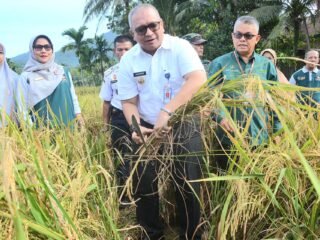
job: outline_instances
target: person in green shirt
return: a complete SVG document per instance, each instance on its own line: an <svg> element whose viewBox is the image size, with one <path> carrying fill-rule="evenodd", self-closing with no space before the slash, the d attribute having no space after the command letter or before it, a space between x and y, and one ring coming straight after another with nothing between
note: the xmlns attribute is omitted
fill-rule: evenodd
<svg viewBox="0 0 320 240"><path fill-rule="evenodd" d="M18 81L17 92L17 105L19 117L24 119L26 121L31 121L37 128L41 126L56 127L72 126L75 119L82 126L84 125L77 96L72 81L70 72L62 66L55 62L55 55L53 49L53 45L49 37L41 34L31 39L29 47L29 58Z"/></svg>
<svg viewBox="0 0 320 240"><path fill-rule="evenodd" d="M319 64L319 52L315 50L310 50L306 52L305 56L305 60L307 61L305 66L294 73L291 77L289 82L294 85L310 88L320 88L320 72L316 64ZM320 104L320 91L302 91L298 98L302 103L315 107L319 102Z"/></svg>
<svg viewBox="0 0 320 240"><path fill-rule="evenodd" d="M255 52L255 47L261 37L259 34L259 23L254 17L248 16L241 16L235 21L233 34L231 34L235 50L219 57L213 60L209 67L209 72L208 77L220 71L219 84L229 81L247 79L253 77L263 80L267 80L278 81L277 70L272 62ZM241 106L239 107L227 107L227 110L239 129L242 129L249 125L248 134L252 146L257 146L263 144L268 138L268 131L267 127L268 113L263 106L254 108L247 106ZM218 168L226 170L228 166L228 155L224 154L233 146L226 132L233 134L235 130L223 109L219 109L214 117L218 124L216 132L219 144L215 158ZM236 90L222 96L225 98L239 99L246 97L250 98L250 94L244 92L241 96L237 88ZM280 128L280 123L276 123L273 128L276 130ZM255 100L255 96L251 96L251 100Z"/></svg>

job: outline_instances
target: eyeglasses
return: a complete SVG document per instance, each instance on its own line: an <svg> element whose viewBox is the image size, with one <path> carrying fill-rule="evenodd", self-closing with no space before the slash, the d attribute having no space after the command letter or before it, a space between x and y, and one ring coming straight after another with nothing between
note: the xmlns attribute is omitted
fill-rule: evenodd
<svg viewBox="0 0 320 240"><path fill-rule="evenodd" d="M148 29L149 29L153 32L154 32L158 30L159 30L160 26L160 21L156 22L152 22L147 25L143 25L136 28L135 27L135 31L138 35L143 36L145 35Z"/></svg>
<svg viewBox="0 0 320 240"><path fill-rule="evenodd" d="M246 40L250 40L254 37L258 35L256 35L252 34L248 32L249 33L244 33L244 34L240 32L234 32L233 35L236 39L241 39L243 36Z"/></svg>
<svg viewBox="0 0 320 240"><path fill-rule="evenodd" d="M40 50L45 49L45 51L49 51L52 50L52 47L48 44L44 45L34 45L33 48L34 49L37 51L42 51Z"/></svg>

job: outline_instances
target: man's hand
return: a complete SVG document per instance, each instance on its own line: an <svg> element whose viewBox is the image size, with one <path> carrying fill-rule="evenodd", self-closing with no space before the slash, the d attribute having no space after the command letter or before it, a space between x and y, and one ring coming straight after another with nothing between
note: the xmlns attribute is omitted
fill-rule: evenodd
<svg viewBox="0 0 320 240"><path fill-rule="evenodd" d="M169 114L161 110L158 116L157 120L154 126L154 129L156 137L160 138L167 134L171 129L172 128L168 126L168 122L170 118Z"/></svg>
<svg viewBox="0 0 320 240"><path fill-rule="evenodd" d="M141 126L140 125L140 129L145 141L147 140L147 138L154 130L152 129ZM136 132L133 132L132 135L132 140L137 144L142 144L143 142L143 141L140 137Z"/></svg>
<svg viewBox="0 0 320 240"><path fill-rule="evenodd" d="M221 127L228 131L229 132L234 132L234 128L233 127L230 123L228 119L224 118L225 119L222 119L220 123Z"/></svg>

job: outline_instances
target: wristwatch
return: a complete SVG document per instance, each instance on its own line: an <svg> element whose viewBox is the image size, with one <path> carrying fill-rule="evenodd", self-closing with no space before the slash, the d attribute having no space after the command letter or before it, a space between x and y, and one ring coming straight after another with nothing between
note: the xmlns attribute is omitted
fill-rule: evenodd
<svg viewBox="0 0 320 240"><path fill-rule="evenodd" d="M173 116L174 113L163 107L161 107L160 110L168 114L169 116L169 117Z"/></svg>

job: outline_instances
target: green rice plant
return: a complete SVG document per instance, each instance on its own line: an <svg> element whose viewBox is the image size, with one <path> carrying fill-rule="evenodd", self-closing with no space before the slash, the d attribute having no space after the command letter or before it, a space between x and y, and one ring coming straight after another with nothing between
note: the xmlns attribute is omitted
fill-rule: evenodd
<svg viewBox="0 0 320 240"><path fill-rule="evenodd" d="M246 128L242 129L237 128L234 136L229 135L235 147L234 154L230 156L231 166L226 176L216 176L205 181L227 181L229 192L219 201L225 204L220 209L217 217L213 218L211 226L215 226L216 230L211 229L209 239L256 239L269 238L312 239L319 237L319 218L314 215L318 213L319 199L318 190L319 186L319 164L311 158L319 158L318 146L319 138L319 125L313 113L319 110L293 102L291 92L301 90L300 88L278 84L265 86L265 93L259 96L272 111L276 112L283 126L282 133L270 137L270 142L259 148L251 148L247 138ZM239 108L244 106L238 101L217 101L216 106L222 110L226 106L235 106ZM232 89L239 89L239 85L232 81L222 87L221 91ZM259 103L251 102L251 107L256 108ZM219 224L215 224L218 218ZM261 81L256 84L261 85ZM227 116L231 121L231 116ZM246 117L250 121L250 116ZM278 141L276 145L273 141ZM216 210L216 206L211 207ZM313 216L312 221L309 216ZM233 122L236 128L237 124ZM210 108L214 109L214 105Z"/></svg>
<svg viewBox="0 0 320 240"><path fill-rule="evenodd" d="M1 231L5 239L120 239L120 234L117 226L118 212L118 204L114 174L114 170L110 153L106 148L108 139L106 133L94 128L90 125L102 125L98 113L98 109L91 109L92 103L86 105L86 101L94 101L98 106L99 100L96 96L92 96L92 89L88 89L91 94L83 96L79 95L80 101L87 106L89 112L93 113L92 117L96 122L85 121L89 129L80 132L69 129L49 128L43 127L37 130L23 122L20 128L13 124L9 124L7 128L1 130L2 148L1 154L5 156L1 162L5 167L1 168L1 178L0 182L2 197L0 201L2 207L0 213ZM87 109L83 107L84 117Z"/></svg>
<svg viewBox="0 0 320 240"><path fill-rule="evenodd" d="M198 92L191 102L179 109L175 116L171 119L172 123L185 121L191 115L201 112L206 151L203 153L207 178L200 180L206 185L211 182L208 195L211 201L208 207L203 207L205 217L204 222L209 222L205 228L207 239L253 239L276 238L301 239L315 239L320 236L319 229L319 196L318 192L319 184L319 156L319 124L315 115L319 110L295 101L295 95L305 89L289 85L265 81L254 78L247 78L228 82L218 88L212 88L215 80L211 81ZM215 154L214 148L216 123L212 123L210 112L216 109L221 109L226 112L226 116L231 122L236 130L233 135L227 133L234 146L229 157L230 167L225 176L217 175L211 169ZM269 127L269 140L259 147L252 147L252 140L248 135L248 124L240 128L227 111L227 107L239 108L245 115L248 108L257 112L264 125ZM169 164L165 159L171 158L166 154L162 156L155 156L156 150L155 146L165 143L151 136L140 152L140 159L147 160L156 158ZM261 107L278 116L283 127L280 132L272 134L272 126L258 113ZM244 92L252 91L256 97L250 99L242 97ZM223 99L224 94L238 94L237 99ZM252 118L252 111L248 111L246 118L248 123Z"/></svg>
<svg viewBox="0 0 320 240"><path fill-rule="evenodd" d="M203 161L202 195L198 197L202 203L202 225L206 239L317 239L320 235L319 185L320 166L319 162L320 150L320 127L317 116L319 112L318 108L307 106L295 100L295 95L304 89L289 85L269 82L253 78L230 81L222 85L215 86L217 79L215 75L201 89L188 104L180 108L172 118L170 124L189 121L190 117L196 115L200 116L204 151L200 153ZM136 238L139 227L134 224L134 208L124 211L119 211L118 188L115 178L114 156L109 146L110 137L102 122L101 113L102 104L98 97L98 88L82 88L77 89L86 127L81 131L67 129L49 128L36 129L24 123L19 128L10 121L7 127L0 130L1 151L0 188L0 239L122 239L128 236ZM270 114L276 113L283 127L280 132L272 133L272 125L266 120L262 121L269 129L269 140L260 146L251 147L253 142L248 134L249 124L239 127L239 122L233 120L229 113L225 114L236 129L235 134L228 134L234 146L229 155L230 166L227 172L220 174L215 167L216 146L217 142L215 131L219 124L212 119L212 113L232 107L240 109L248 121L252 120L252 112L246 108L254 109L262 120L259 108L269 109ZM174 232L174 227L168 215L174 208L174 200L164 192L171 188L169 182L171 164L170 159L175 159L172 150L172 138L156 139L153 134L139 152L140 162L155 158L164 164L159 176L163 216ZM250 99L243 96L245 91L255 93L255 98ZM235 99L227 99L223 96L235 93L239 96ZM130 178L124 191L132 193ZM157 149L164 144L164 154L159 155ZM170 237L175 238L174 233Z"/></svg>

